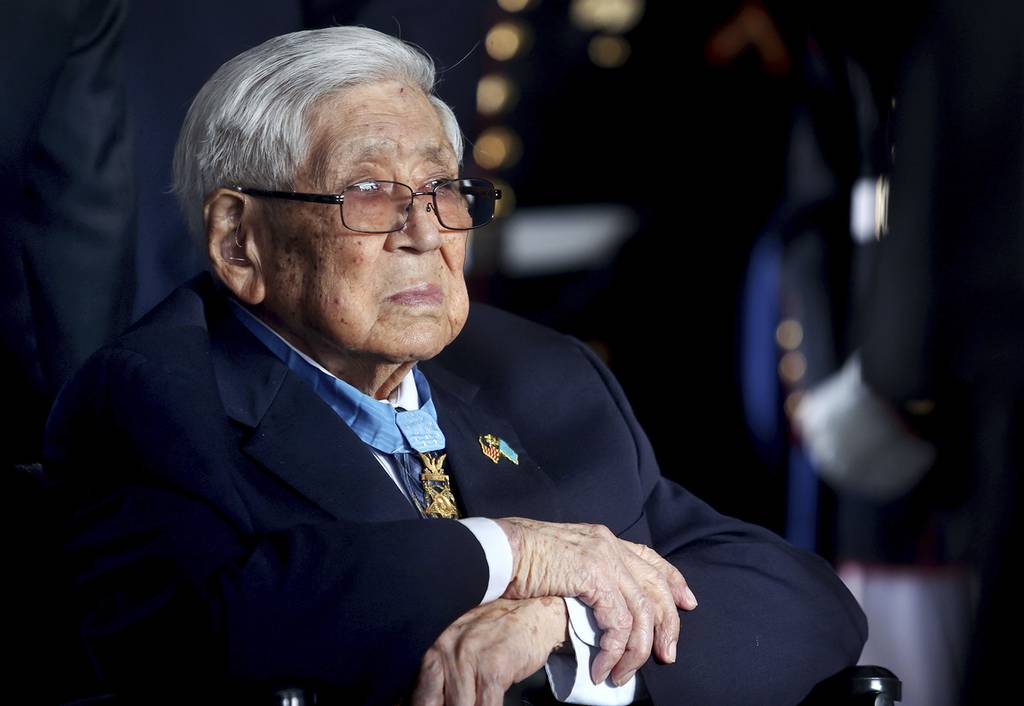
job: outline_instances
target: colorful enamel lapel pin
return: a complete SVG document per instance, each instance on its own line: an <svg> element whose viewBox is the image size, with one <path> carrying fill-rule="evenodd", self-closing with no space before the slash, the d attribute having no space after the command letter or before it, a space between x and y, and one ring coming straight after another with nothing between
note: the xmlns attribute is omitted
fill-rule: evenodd
<svg viewBox="0 0 1024 706"><path fill-rule="evenodd" d="M491 434L486 434L479 437L479 441L483 454L494 463L497 464L502 456L518 466L518 453L513 450L504 440Z"/></svg>

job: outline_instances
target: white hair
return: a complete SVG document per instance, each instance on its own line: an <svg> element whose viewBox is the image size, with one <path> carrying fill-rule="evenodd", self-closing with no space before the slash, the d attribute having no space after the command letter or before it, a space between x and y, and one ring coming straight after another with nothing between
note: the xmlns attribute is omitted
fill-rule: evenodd
<svg viewBox="0 0 1024 706"><path fill-rule="evenodd" d="M311 112L322 98L351 87L384 81L398 81L421 89L437 110L448 139L461 165L463 149L463 138L452 109L435 95L435 68L432 59L418 48L381 32L361 27L333 27L324 29L295 32L271 39L225 62L198 92L185 119L174 154L174 189L191 233L205 242L202 208L206 195L219 187L236 184L274 190L288 190L309 156Z"/></svg>

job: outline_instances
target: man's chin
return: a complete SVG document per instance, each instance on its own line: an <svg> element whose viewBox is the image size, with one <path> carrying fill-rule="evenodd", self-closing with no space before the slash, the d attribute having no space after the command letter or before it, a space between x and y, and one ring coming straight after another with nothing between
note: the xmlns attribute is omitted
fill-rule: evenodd
<svg viewBox="0 0 1024 706"><path fill-rule="evenodd" d="M455 338L447 321L441 326L420 324L422 325L410 324L397 339L394 345L389 345L382 355L391 363L406 363L427 360L436 356Z"/></svg>

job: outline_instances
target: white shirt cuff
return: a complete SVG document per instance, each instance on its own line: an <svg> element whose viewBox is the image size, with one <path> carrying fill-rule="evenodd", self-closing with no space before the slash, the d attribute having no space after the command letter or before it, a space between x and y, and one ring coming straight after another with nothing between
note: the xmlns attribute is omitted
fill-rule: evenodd
<svg viewBox="0 0 1024 706"><path fill-rule="evenodd" d="M474 535L483 549L489 569L489 579L487 589L480 603L484 604L494 600L499 597L505 592L512 577L513 559L511 547L505 533L497 523L490 519L481 517L472 517L458 520L468 528Z"/></svg>
<svg viewBox="0 0 1024 706"><path fill-rule="evenodd" d="M565 598L570 628L568 631L574 654L550 654L545 668L553 695L559 701L576 704L589 704L593 706L623 706L634 702L639 678L635 675L621 686L615 686L610 677L601 684L594 685L590 676L592 661L599 651L599 632L591 609L575 598Z"/></svg>

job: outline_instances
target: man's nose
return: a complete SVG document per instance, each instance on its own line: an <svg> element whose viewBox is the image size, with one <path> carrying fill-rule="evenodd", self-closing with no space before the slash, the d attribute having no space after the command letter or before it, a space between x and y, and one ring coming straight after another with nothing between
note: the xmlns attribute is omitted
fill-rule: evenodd
<svg viewBox="0 0 1024 706"><path fill-rule="evenodd" d="M408 217L404 227L396 233L404 237L398 239L404 247L411 247L417 250L426 251L438 248L442 244L441 233L442 227L435 211L433 200L430 194L417 194L413 199L409 208Z"/></svg>

